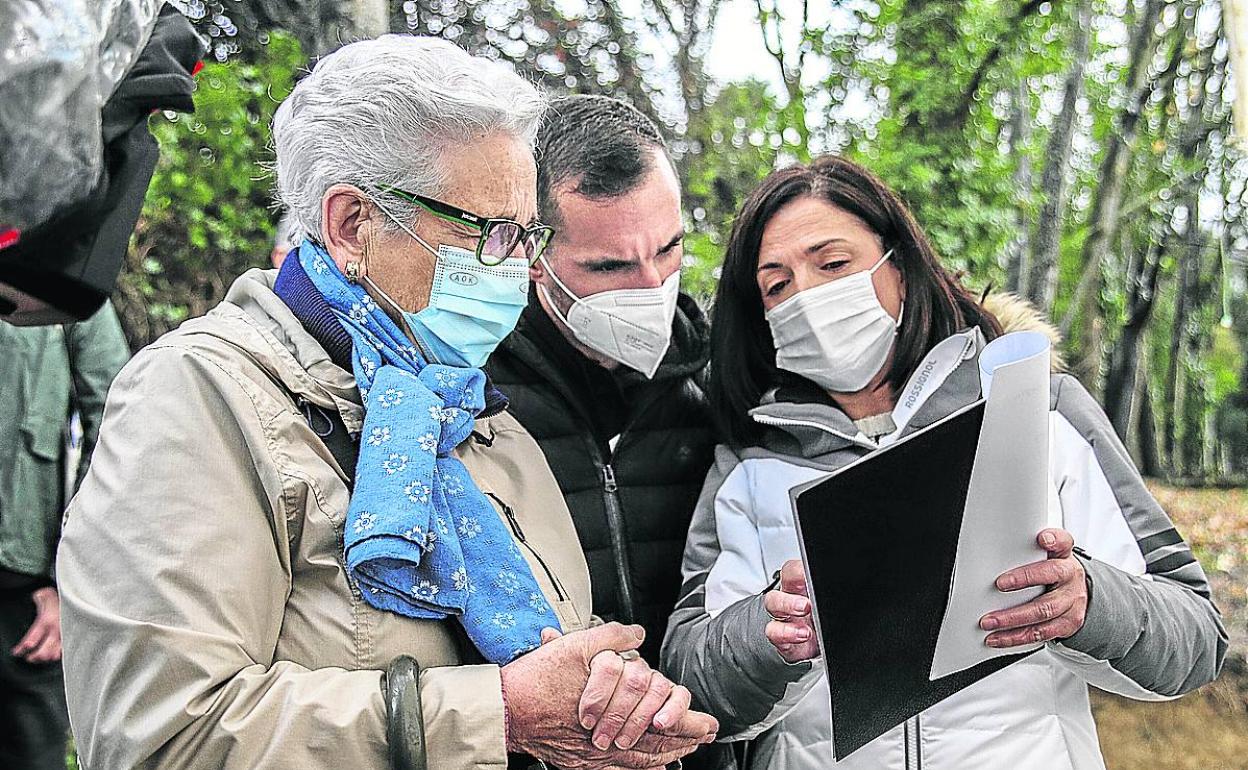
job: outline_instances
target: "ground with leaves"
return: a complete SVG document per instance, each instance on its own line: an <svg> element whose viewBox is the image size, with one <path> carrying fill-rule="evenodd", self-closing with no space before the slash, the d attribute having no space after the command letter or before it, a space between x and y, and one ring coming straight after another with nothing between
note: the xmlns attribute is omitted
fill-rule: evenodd
<svg viewBox="0 0 1248 770"><path fill-rule="evenodd" d="M1188 697L1169 703L1138 703L1094 691L1093 707L1108 768L1115 770L1238 770L1248 766L1248 665L1246 659L1248 636L1248 488L1224 489L1181 489L1153 484L1153 492L1192 545L1209 576L1218 606L1222 609L1231 637L1231 651L1222 676L1217 682Z"/></svg>

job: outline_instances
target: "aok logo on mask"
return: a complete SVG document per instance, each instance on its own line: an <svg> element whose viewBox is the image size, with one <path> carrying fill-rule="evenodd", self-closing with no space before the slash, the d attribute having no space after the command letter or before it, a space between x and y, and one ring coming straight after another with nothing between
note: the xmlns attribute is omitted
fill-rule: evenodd
<svg viewBox="0 0 1248 770"><path fill-rule="evenodd" d="M448 279L454 283L466 286L473 286L479 283L477 276L467 272L453 272L448 275Z"/></svg>

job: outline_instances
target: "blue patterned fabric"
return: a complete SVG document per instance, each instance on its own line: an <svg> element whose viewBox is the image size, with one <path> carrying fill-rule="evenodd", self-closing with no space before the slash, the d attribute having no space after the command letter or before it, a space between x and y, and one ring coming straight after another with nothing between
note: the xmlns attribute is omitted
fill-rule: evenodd
<svg viewBox="0 0 1248 770"><path fill-rule="evenodd" d="M539 645L541 628L561 626L508 529L460 460L450 454L473 430L475 417L484 406L485 375L480 369L428 364L390 317L376 305L362 287L348 282L323 248L307 240L298 249L299 262L353 340L352 365L365 411L355 482L344 529L345 561L349 575L361 586L364 599L376 607L414 618L457 617L474 645L488 661L503 664Z"/></svg>

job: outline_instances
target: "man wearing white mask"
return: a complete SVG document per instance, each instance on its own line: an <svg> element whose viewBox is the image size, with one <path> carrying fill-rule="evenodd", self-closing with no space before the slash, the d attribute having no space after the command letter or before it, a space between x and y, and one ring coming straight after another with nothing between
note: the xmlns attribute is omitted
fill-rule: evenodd
<svg viewBox="0 0 1248 770"><path fill-rule="evenodd" d="M557 232L541 260L530 270L534 286L519 324L491 358L486 370L511 400L511 411L540 444L565 496L590 568L595 612L606 619L639 623L648 630L642 656L654 660L680 586L681 554L693 507L712 458L713 440L703 381L708 355L709 324L693 299L679 292L683 231L679 185L671 158L656 126L632 106L606 97L570 96L552 102L537 141L539 210Z"/></svg>

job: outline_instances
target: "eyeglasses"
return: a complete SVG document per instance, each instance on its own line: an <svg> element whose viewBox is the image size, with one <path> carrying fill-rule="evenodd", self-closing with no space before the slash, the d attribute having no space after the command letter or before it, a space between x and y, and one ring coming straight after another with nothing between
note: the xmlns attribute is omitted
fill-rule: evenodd
<svg viewBox="0 0 1248 770"><path fill-rule="evenodd" d="M512 257L518 247L522 247L525 258L530 266L536 263L545 250L555 231L551 226L535 223L527 227L509 219L483 217L435 199L408 192L392 186L385 186L380 189L418 206L441 219L474 228L480 231L475 254L478 261L487 266L495 266Z"/></svg>

